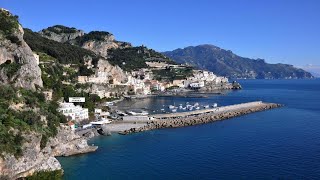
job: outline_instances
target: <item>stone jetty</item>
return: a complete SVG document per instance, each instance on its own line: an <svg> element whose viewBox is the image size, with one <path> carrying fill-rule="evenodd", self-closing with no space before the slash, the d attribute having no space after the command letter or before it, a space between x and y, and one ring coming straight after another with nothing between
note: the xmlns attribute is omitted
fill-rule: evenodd
<svg viewBox="0 0 320 180"><path fill-rule="evenodd" d="M158 118L149 122L145 126L138 128L132 128L118 133L124 135L127 134L141 132L149 130L165 128L175 128L180 127L189 126L213 122L232 118L256 112L263 111L280 107L283 105L272 103L266 103L259 101L253 102L234 105L221 107L220 108L203 111L198 111L182 113L173 113L169 115L163 115L162 117L159 115L154 115Z"/></svg>

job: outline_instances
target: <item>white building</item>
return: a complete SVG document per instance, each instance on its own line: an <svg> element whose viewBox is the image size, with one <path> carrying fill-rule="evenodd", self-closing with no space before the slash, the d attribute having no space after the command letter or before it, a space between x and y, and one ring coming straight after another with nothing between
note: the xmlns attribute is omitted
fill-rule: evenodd
<svg viewBox="0 0 320 180"><path fill-rule="evenodd" d="M199 88L204 87L204 81L199 81L201 82L194 82L189 85L191 88Z"/></svg>
<svg viewBox="0 0 320 180"><path fill-rule="evenodd" d="M78 105L76 106L72 103L60 103L60 108L59 106L58 111L62 113L63 115L67 117L71 117L71 120L80 121L84 120L89 118L88 108L82 108L82 107Z"/></svg>

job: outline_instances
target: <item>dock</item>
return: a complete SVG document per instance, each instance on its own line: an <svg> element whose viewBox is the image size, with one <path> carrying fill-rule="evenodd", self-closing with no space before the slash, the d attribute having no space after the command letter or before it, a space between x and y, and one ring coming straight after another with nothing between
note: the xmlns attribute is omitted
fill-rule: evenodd
<svg viewBox="0 0 320 180"><path fill-rule="evenodd" d="M156 119L171 119L187 117L192 116L197 116L202 114L215 113L220 113L228 111L235 111L240 110L246 108L255 107L265 104L261 101L256 101L252 102L244 103L232 105L219 107L215 108L211 108L198 110L183 112L174 113L164 114L159 114L149 115L149 117L152 117Z"/></svg>
<svg viewBox="0 0 320 180"><path fill-rule="evenodd" d="M124 135L128 134L146 131L155 129L168 128L175 128L195 125L215 122L240 116L261 111L263 111L281 107L282 105L274 103L268 103L259 101L244 103L216 108L206 109L187 112L166 114L160 114L150 115L150 119L155 118L149 121L146 126L138 128L132 128L118 133Z"/></svg>

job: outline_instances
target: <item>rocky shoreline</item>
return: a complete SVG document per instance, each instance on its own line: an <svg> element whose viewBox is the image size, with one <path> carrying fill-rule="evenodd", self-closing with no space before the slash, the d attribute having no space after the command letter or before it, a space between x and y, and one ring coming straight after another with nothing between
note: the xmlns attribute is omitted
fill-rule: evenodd
<svg viewBox="0 0 320 180"><path fill-rule="evenodd" d="M62 170L61 164L59 162L55 157L64 156L68 156L87 153L92 152L97 150L98 146L91 146L87 144L87 139L76 134L68 127L64 125L61 125L55 138L50 138L45 148L40 148L41 139L41 135L35 133L23 135L26 141L22 147L23 155L20 157L16 157L12 155L8 154L4 154L2 158L0 158L0 178L15 179L30 176L35 172L44 171L51 171Z"/></svg>
<svg viewBox="0 0 320 180"><path fill-rule="evenodd" d="M282 106L281 104L269 103L263 103L260 105L258 105L254 107L246 108L241 109L229 112L215 113L202 114L202 115L188 117L175 119L174 118L163 120L155 120L148 122L145 126L138 128L132 128L118 133L124 135L140 132L151 130L165 128L174 128L187 126L191 126L201 124L209 123L213 122L232 118L256 112L268 110L280 107Z"/></svg>

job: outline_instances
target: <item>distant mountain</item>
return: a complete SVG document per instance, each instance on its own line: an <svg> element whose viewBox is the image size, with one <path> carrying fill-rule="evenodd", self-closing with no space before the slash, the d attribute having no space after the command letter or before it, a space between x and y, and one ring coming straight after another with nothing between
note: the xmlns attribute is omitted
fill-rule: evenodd
<svg viewBox="0 0 320 180"><path fill-rule="evenodd" d="M266 63L263 59L253 59L241 57L235 54L231 51L222 49L213 45L200 45L198 46L192 46L181 49L180 48L172 51L163 52L163 54L172 59L178 63L191 65L197 68L202 69L209 70L219 75L224 76L235 79L239 78L262 79L279 79L302 78L312 78L313 76L308 72L302 69L297 68L287 64L270 64Z"/></svg>

